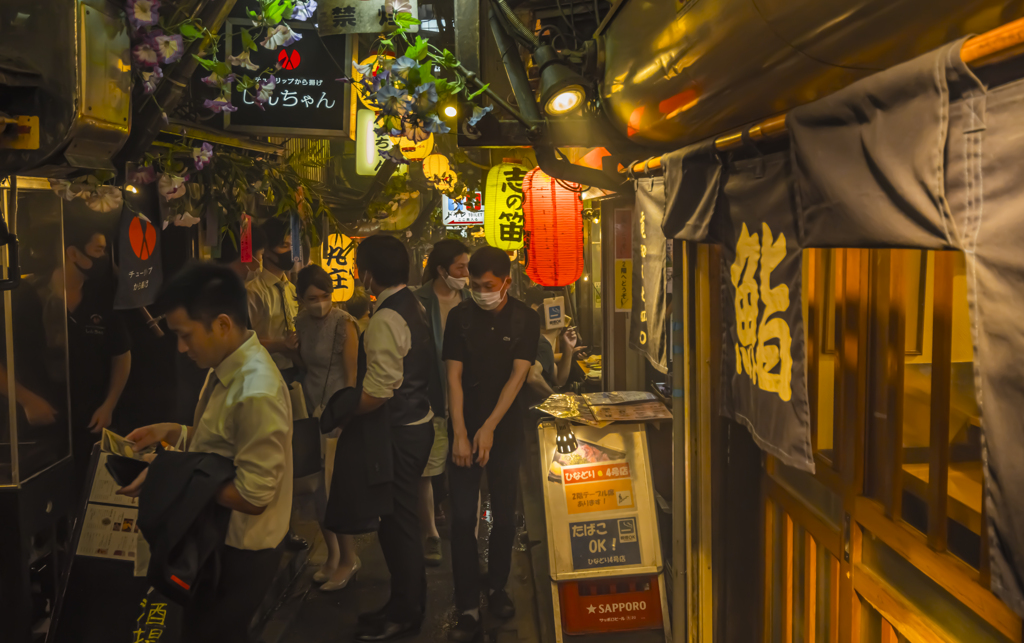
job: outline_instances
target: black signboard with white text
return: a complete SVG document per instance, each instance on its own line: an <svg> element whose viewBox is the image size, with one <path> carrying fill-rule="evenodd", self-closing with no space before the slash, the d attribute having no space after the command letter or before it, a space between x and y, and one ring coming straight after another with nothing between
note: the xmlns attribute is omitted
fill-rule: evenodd
<svg viewBox="0 0 1024 643"><path fill-rule="evenodd" d="M344 60L334 61L313 25L290 23L291 28L303 38L289 45L270 50L261 46L262 36L253 35L258 49L251 52L250 60L261 70L280 65L280 70L275 73L277 81L273 93L262 109L254 102L252 92L244 93L236 83L232 87L232 104L238 110L224 115L225 130L257 134L319 137L330 136L350 138L350 85L336 79L351 75L350 47L346 46ZM239 29L251 26L251 21L228 20L226 56L239 55L241 46ZM259 72L233 66L232 73L254 77ZM342 35L331 38L348 38Z"/></svg>
<svg viewBox="0 0 1024 643"><path fill-rule="evenodd" d="M616 567L642 564L639 545L637 517L630 517L571 523L569 526L573 565L573 570L579 570L610 567Z"/></svg>

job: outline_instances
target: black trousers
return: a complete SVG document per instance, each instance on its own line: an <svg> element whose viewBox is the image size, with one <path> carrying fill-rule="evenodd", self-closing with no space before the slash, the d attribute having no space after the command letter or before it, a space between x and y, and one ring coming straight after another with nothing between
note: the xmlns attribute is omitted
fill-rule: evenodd
<svg viewBox="0 0 1024 643"><path fill-rule="evenodd" d="M475 532L478 519L477 508L481 477L486 468L493 521L489 541L488 590L504 590L510 573L513 544L516 532L515 515L523 443L521 421L514 426L499 426L495 433L495 441L486 467L482 468L474 461L469 468L457 466L449 459L447 470L452 517L451 528L453 573L457 608L461 611L479 608L481 584L477 542Z"/></svg>
<svg viewBox="0 0 1024 643"><path fill-rule="evenodd" d="M418 485L428 461L434 438L434 430L430 421L420 425L391 427L394 474L393 491L393 513L381 517L378 536L391 578L391 595L385 610L390 620L402 623L419 622L423 617L426 606L426 576L418 508Z"/></svg>
<svg viewBox="0 0 1024 643"><path fill-rule="evenodd" d="M198 591L192 603L185 607L183 615L182 641L189 643L250 643L249 627L276 575L283 553L283 549L245 550L225 546L222 557L221 581L217 587Z"/></svg>

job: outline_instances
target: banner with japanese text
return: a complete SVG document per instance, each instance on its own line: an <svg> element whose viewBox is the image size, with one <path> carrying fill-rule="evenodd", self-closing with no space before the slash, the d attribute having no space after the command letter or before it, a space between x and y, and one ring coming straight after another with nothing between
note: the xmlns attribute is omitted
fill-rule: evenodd
<svg viewBox="0 0 1024 643"><path fill-rule="evenodd" d="M349 236L341 234L331 234L326 236L326 240L322 255L322 266L331 278L334 289L332 296L332 302L344 302L349 300L355 292L355 251L356 245Z"/></svg>
<svg viewBox="0 0 1024 643"><path fill-rule="evenodd" d="M666 331L667 302L666 283L666 240L661 228L665 207L664 180L660 179L640 179L636 181L636 200L632 215L631 272L631 285L632 291L630 325L630 347L643 353L655 369L663 373L668 373L668 339Z"/></svg>
<svg viewBox="0 0 1024 643"><path fill-rule="evenodd" d="M394 19L395 8L382 0L319 0L317 18L319 33L324 36L342 34L380 33L393 31L397 26ZM404 2L399 10L409 12L414 18L419 15L417 0L410 0ZM409 28L409 32L418 32L418 26L414 25Z"/></svg>
<svg viewBox="0 0 1024 643"><path fill-rule="evenodd" d="M162 285L162 268L160 248L160 229L144 216L123 207L118 232L119 237L117 263L118 269L118 284L114 302L114 309L121 310L139 308L153 304Z"/></svg>

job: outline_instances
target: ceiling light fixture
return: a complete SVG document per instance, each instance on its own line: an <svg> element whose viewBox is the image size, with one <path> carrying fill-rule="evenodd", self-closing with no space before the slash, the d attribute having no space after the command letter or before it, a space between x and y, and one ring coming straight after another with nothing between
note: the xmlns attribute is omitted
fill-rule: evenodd
<svg viewBox="0 0 1024 643"><path fill-rule="evenodd" d="M586 96L586 81L582 76L571 69L551 45L541 45L533 54L535 62L540 69L540 87L541 103L545 112L552 116L560 116L570 113L581 106Z"/></svg>
<svg viewBox="0 0 1024 643"><path fill-rule="evenodd" d="M451 118L455 118L458 112L455 105L449 104L444 109L444 113L447 117Z"/></svg>

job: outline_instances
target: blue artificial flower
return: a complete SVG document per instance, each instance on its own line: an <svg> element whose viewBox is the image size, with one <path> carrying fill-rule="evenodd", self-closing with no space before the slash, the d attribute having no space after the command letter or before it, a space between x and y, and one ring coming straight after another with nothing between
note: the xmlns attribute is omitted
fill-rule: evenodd
<svg viewBox="0 0 1024 643"><path fill-rule="evenodd" d="M417 143L424 141L430 136L431 132L426 129L426 123L418 118L412 118L404 121L404 131L402 136Z"/></svg>
<svg viewBox="0 0 1024 643"><path fill-rule="evenodd" d="M354 68L360 75L365 76L370 74L372 69L372 64L365 64L353 63Z"/></svg>
<svg viewBox="0 0 1024 643"><path fill-rule="evenodd" d="M475 127L484 116L492 111L494 107L493 105L488 105L482 108L478 106L474 106L472 115L468 118L468 123L471 127Z"/></svg>
<svg viewBox="0 0 1024 643"><path fill-rule="evenodd" d="M402 153L399 145L393 145L391 148L382 154L383 157L399 164L408 164L409 162L407 158Z"/></svg>
<svg viewBox="0 0 1024 643"><path fill-rule="evenodd" d="M386 115L404 115L409 109L411 98L405 90L401 90L392 85L388 85L381 88L376 94L377 103L380 105L381 112Z"/></svg>
<svg viewBox="0 0 1024 643"><path fill-rule="evenodd" d="M438 98L436 88L434 82L430 82L419 86L415 89L414 107L417 114L424 116L434 109L437 103Z"/></svg>
<svg viewBox="0 0 1024 643"><path fill-rule="evenodd" d="M391 73L404 80L408 78L409 73L413 70L419 68L419 63L415 60L406 56L401 56L391 65Z"/></svg>
<svg viewBox="0 0 1024 643"><path fill-rule="evenodd" d="M435 134L445 134L449 132L450 128L434 114L427 119L425 127L426 131Z"/></svg>
<svg viewBox="0 0 1024 643"><path fill-rule="evenodd" d="M316 0L307 0L304 2L296 2L293 11L291 18L292 20L301 21L306 21L312 18L317 8L317 4Z"/></svg>

